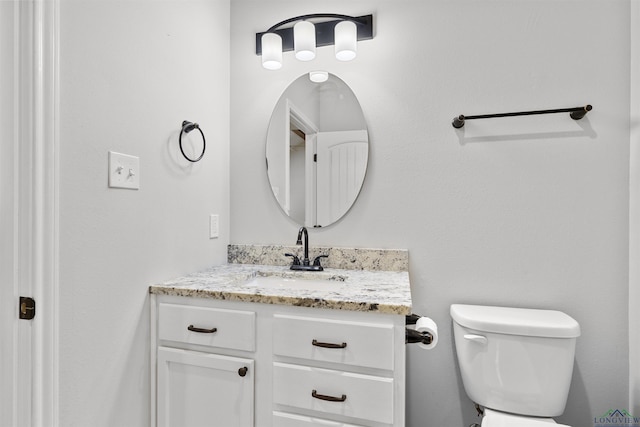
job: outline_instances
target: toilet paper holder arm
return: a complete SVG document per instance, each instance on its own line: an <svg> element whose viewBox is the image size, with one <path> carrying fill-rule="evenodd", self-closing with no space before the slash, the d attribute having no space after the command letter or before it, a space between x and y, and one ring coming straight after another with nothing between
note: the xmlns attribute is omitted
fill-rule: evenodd
<svg viewBox="0 0 640 427"><path fill-rule="evenodd" d="M406 344L413 343L422 343L428 345L432 343L433 337L431 333L427 332L421 332L416 330L410 329L406 329L405 340Z"/></svg>
<svg viewBox="0 0 640 427"><path fill-rule="evenodd" d="M408 315L406 315L406 325L415 325L420 317L422 317L422 316L412 313Z"/></svg>
<svg viewBox="0 0 640 427"><path fill-rule="evenodd" d="M428 345L432 343L433 337L431 333L427 332L421 332L414 329L406 328L405 339L405 343L422 343ZM406 325L415 325L421 316L413 313L406 316Z"/></svg>

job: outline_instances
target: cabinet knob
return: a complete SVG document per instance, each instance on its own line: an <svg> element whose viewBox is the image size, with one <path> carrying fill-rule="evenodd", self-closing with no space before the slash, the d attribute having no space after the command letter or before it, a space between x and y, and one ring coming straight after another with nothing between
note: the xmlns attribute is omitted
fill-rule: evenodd
<svg viewBox="0 0 640 427"><path fill-rule="evenodd" d="M246 376L247 372L248 372L248 368L247 367L243 367L239 369L238 368L238 372L239 376L243 377Z"/></svg>

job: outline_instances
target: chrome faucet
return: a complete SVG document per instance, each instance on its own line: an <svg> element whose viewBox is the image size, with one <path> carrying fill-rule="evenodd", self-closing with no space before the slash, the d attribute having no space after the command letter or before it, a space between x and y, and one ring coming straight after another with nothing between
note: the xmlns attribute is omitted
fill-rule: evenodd
<svg viewBox="0 0 640 427"><path fill-rule="evenodd" d="M306 227L301 227L298 232L296 245L303 245L303 259L301 260L295 255L288 253L284 255L293 257L293 261L290 268L293 270L316 271L323 271L323 268L320 263L320 259L324 257L328 257L328 255L320 255L315 258L312 265L309 258L309 245L308 232ZM303 243L303 234L304 236L304 246Z"/></svg>

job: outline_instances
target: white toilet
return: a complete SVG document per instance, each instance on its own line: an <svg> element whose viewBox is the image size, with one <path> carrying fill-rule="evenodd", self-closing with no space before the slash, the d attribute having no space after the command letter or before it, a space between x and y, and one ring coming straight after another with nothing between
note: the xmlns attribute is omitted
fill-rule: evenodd
<svg viewBox="0 0 640 427"><path fill-rule="evenodd" d="M485 408L481 424L482 427L546 427L561 427L551 418L563 414L567 400L573 369L576 339L580 334L580 326L573 318L560 311L453 304L450 310L453 323L456 351L463 383L467 394L471 400Z"/></svg>

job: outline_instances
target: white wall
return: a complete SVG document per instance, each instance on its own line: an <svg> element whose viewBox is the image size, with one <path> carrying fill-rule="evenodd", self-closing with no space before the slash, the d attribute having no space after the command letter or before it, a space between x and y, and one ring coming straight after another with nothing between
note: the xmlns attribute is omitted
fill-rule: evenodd
<svg viewBox="0 0 640 427"><path fill-rule="evenodd" d="M149 356L148 285L226 261L229 221L229 0L151 0L105 1L61 0L60 85L60 426L147 426L149 421ZM141 186L139 191L107 189L107 152L111 150L141 157ZM193 165L180 157L176 137L184 119L199 122L207 137L207 151L202 161ZM220 238L209 240L208 219L213 212L220 215Z"/></svg>
<svg viewBox="0 0 640 427"><path fill-rule="evenodd" d="M408 0L324 1L321 8L309 0L233 0L231 7L231 183L231 243L294 243L297 225L284 216L271 196L264 165L264 142L272 108L289 83L311 69L323 68L343 78L358 96L368 122L371 141L369 170L361 195L346 217L329 228L311 231L311 245L406 248L410 250L410 270L415 312L434 317L442 331L438 349L425 353L411 346L408 353L408 426L466 426L477 419L462 387L455 361L448 308L457 302L550 308L566 311L581 323L583 334L578 343L573 383L566 412L558 421L587 427L606 410L628 405L629 371L628 367L629 71L629 1L598 0L548 1ZM299 63L287 52L283 69L273 72L262 69L254 50L255 33L291 16L322 11L357 15L374 13L376 39L359 43L359 57L349 64L335 61L331 48L320 48L313 63ZM455 115L567 107L593 103L594 109L583 121L573 121L565 115L472 121L460 132L449 124Z"/></svg>
<svg viewBox="0 0 640 427"><path fill-rule="evenodd" d="M636 261L640 258L640 86L638 79L640 72L640 14L640 2L634 1L631 5L631 91L630 162L630 260L629 311L630 387L629 410L632 415L640 414L640 312L636 309L640 303L640 262Z"/></svg>

